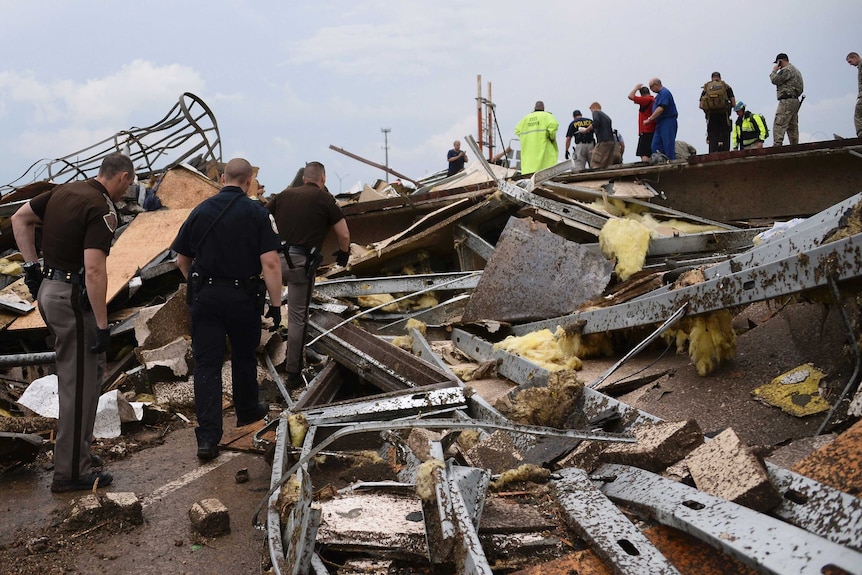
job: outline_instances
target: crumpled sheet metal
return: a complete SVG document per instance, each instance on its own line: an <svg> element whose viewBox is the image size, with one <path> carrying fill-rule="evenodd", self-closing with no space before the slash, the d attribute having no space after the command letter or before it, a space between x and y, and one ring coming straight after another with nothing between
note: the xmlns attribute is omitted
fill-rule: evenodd
<svg viewBox="0 0 862 575"><path fill-rule="evenodd" d="M502 233L463 314L462 321L467 322L490 319L515 323L548 318L571 313L582 303L601 295L610 281L613 265L601 255L576 242L569 241L548 230L546 225L527 219L511 218Z"/></svg>

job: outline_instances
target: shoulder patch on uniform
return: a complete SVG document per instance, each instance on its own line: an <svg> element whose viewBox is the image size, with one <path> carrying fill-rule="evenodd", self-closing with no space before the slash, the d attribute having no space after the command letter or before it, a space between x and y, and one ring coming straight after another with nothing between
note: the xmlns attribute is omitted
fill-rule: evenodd
<svg viewBox="0 0 862 575"><path fill-rule="evenodd" d="M107 205L108 212L103 215L103 220L110 232L113 234L117 228L118 224L118 217L115 208L113 204L109 198L105 197Z"/></svg>
<svg viewBox="0 0 862 575"><path fill-rule="evenodd" d="M273 215L269 213L270 224L271 222L271 227L274 233L277 235L279 234L276 222Z"/></svg>

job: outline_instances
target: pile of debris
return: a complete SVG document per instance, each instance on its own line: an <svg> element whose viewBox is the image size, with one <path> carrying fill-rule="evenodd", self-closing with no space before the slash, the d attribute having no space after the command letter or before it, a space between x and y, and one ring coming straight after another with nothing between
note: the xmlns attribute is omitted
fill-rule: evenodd
<svg viewBox="0 0 862 575"><path fill-rule="evenodd" d="M265 528L273 573L456 572L460 573L621 572L655 573L862 572L862 505L844 476L827 476L820 462L826 452L858 443L862 398L855 392L860 373L858 281L862 275L861 195L850 195L777 227L758 213L749 223L683 212L666 205L653 180L696 169L697 162L572 175L570 161L520 180L479 160L467 173L406 187L364 192L343 206L356 245L347 267L323 267L315 290L304 387L289 390L283 383L284 337L263 330L258 379L284 413L254 436L255 446L273 453L272 491L261 501L256 520ZM172 166L157 176L160 210L136 209L143 194L129 192L125 226L108 258L111 332L105 406L117 415L102 437L121 435L123 420L192 416L192 370L185 288L169 245L193 207L219 190L209 164ZM786 440L829 431L844 432L790 469L763 459L763 447L778 443L743 427L731 414L692 410L670 418L638 407L674 387L673 374L646 366L649 376L617 378L645 355L657 362L668 349L689 354L674 357L705 383L749 360L746 336L783 311L780 305L831 310L827 340L837 351L818 365L787 365L756 386L758 398L803 419ZM50 443L53 420L40 398L50 394L52 357L44 324L18 280L1 293L5 376L0 398L3 466L26 464ZM6 246L9 279L16 277L14 247ZM223 377L229 406L230 368ZM469 136L475 159L483 156Z"/></svg>

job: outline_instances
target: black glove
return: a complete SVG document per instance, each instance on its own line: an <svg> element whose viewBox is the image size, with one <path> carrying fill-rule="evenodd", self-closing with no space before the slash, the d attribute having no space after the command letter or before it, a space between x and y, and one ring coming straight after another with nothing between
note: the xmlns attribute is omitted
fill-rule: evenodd
<svg viewBox="0 0 862 575"><path fill-rule="evenodd" d="M340 250L340 249L332 254L336 259L336 263L340 266L344 267L347 265L350 254L349 251Z"/></svg>
<svg viewBox="0 0 862 575"><path fill-rule="evenodd" d="M566 150L565 155L565 159L570 159L570 154L569 150Z"/></svg>
<svg viewBox="0 0 862 575"><path fill-rule="evenodd" d="M106 352L110 343L110 328L102 329L97 328L96 333L96 343L89 348L92 353L99 354Z"/></svg>
<svg viewBox="0 0 862 575"><path fill-rule="evenodd" d="M41 266L37 261L33 263L24 265L24 274L25 278L24 281L30 292L33 300L37 299L38 294L43 278L44 278Z"/></svg>
<svg viewBox="0 0 862 575"><path fill-rule="evenodd" d="M270 304L264 316L265 317L271 319L273 322L273 326L269 329L272 331L277 331L281 323L282 319L281 313L280 306L274 306Z"/></svg>

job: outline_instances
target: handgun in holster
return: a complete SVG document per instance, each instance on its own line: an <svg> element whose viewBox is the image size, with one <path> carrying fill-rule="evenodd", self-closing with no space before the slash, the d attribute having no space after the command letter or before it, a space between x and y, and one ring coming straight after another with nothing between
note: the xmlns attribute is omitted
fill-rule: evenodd
<svg viewBox="0 0 862 575"><path fill-rule="evenodd" d="M321 251L317 247L313 247L308 250L306 261L306 272L309 281L313 281L317 270L323 259Z"/></svg>

